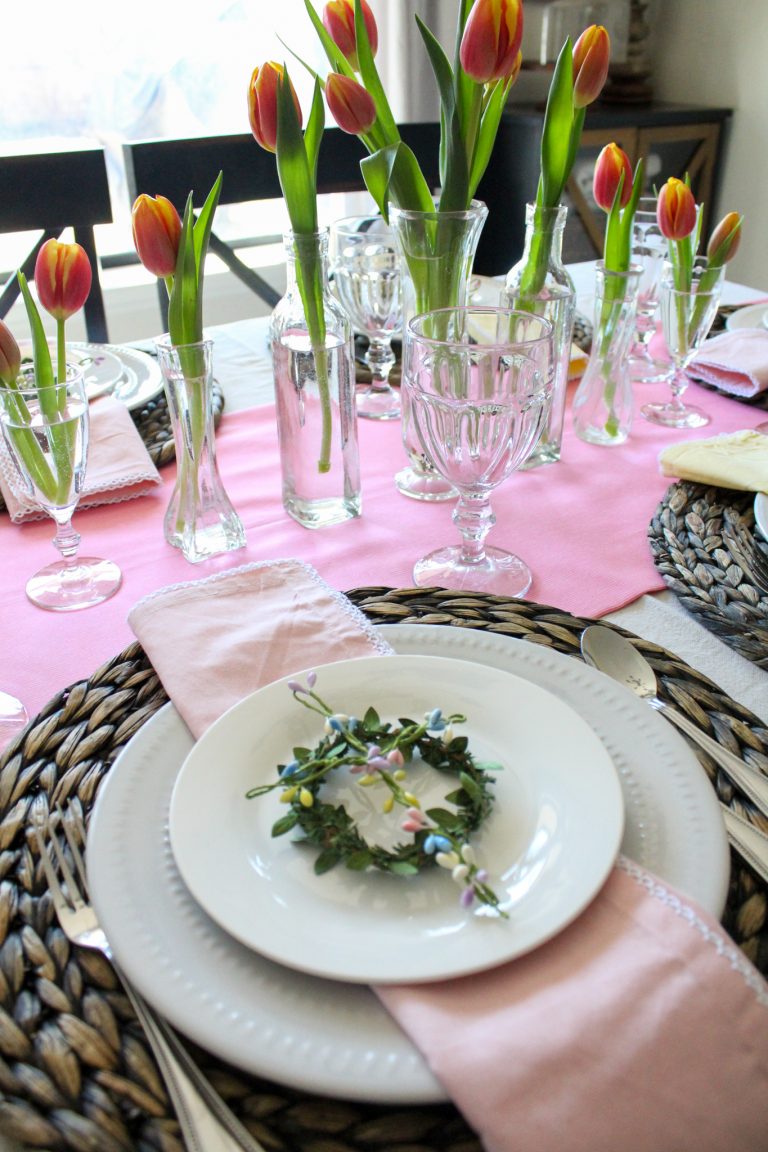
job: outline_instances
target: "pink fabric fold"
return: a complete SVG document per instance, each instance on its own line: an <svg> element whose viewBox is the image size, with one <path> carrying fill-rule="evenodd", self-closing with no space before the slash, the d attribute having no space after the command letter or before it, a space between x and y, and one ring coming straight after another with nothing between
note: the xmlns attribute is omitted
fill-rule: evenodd
<svg viewBox="0 0 768 1152"><path fill-rule="evenodd" d="M78 505L78 509L135 499L158 489L162 483L160 475L151 459L127 408L112 397L103 397L90 404L90 435L85 484ZM11 519L17 523L45 519L47 515L29 494L2 439L0 439L0 487Z"/></svg>
<svg viewBox="0 0 768 1152"><path fill-rule="evenodd" d="M702 381L730 394L747 398L754 397L768 388L768 331L756 328L727 331L706 341L688 368L688 374L693 380Z"/></svg>
<svg viewBox="0 0 768 1152"><path fill-rule="evenodd" d="M575 922L534 952L489 972L432 984L379 987L374 991L420 1050L489 1152L544 1152L561 1147L571 1152L753 1152L768 1147L768 985L717 923L701 909L632 863L621 858L602 891ZM158 591L136 604L128 619L172 699L196 736L242 696L275 679L326 662L388 651L362 614L304 563L288 560L252 565Z"/></svg>

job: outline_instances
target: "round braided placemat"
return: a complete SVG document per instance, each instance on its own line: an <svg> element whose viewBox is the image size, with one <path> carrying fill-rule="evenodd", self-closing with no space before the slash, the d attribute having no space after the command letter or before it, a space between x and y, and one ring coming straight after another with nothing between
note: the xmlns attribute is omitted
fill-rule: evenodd
<svg viewBox="0 0 768 1152"><path fill-rule="evenodd" d="M668 488L649 526L648 537L655 565L682 605L723 641L760 667L768 670L768 593L754 585L731 554L727 538L721 536L724 517L738 518L750 534L754 525L754 494L680 481Z"/></svg>
<svg viewBox="0 0 768 1152"><path fill-rule="evenodd" d="M141 647L136 642L92 675L58 694L0 756L0 1131L30 1148L114 1152L183 1152L176 1123L155 1067L111 966L98 953L71 947L57 926L32 827L55 803L79 802L87 819L100 784L119 751L167 697ZM480 1152L480 1143L451 1105L396 1107L326 1099L249 1076L196 1049L194 1055L243 1122L270 1152ZM491 596L413 589L362 588L348 594L374 623L414 622L484 629L516 637L578 657L580 633L590 621L549 607ZM713 736L768 773L768 732L750 712L733 701L702 675L661 648L626 633L650 660L660 679L660 690ZM735 940L764 973L768 971L768 887L734 857L725 923ZM704 756L702 761L722 799L746 815L754 815Z"/></svg>

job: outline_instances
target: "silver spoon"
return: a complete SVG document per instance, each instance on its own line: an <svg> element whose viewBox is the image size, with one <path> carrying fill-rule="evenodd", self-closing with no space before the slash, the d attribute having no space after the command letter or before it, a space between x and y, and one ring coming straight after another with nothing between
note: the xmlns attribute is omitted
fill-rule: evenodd
<svg viewBox="0 0 768 1152"><path fill-rule="evenodd" d="M707 752L716 763L725 770L731 780L756 806L764 815L768 815L768 779L702 731L685 715L658 697L656 676L648 661L627 639L611 629L593 624L585 629L581 637L581 650L586 662L627 687L657 710Z"/></svg>

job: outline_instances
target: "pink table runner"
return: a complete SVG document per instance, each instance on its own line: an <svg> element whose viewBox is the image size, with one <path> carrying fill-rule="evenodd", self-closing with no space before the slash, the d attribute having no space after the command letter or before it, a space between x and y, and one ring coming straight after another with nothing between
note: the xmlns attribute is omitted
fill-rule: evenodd
<svg viewBox="0 0 768 1152"><path fill-rule="evenodd" d="M87 510L75 515L75 525L83 536L82 553L106 556L120 564L124 575L123 587L109 602L82 612L55 614L33 608L23 590L28 576L54 558L52 521L13 526L5 514L0 515L0 621L3 653L0 687L21 697L33 714L64 686L89 674L133 640L125 618L136 600L167 583L188 580L256 560L295 557L311 562L327 582L339 590L365 585L411 586L413 562L421 553L455 539L451 504L428 506L398 495L391 478L403 462L399 425L360 421L363 497L363 517L332 529L307 532L292 521L282 510L274 414L270 406L224 416L216 441L223 480L247 530L247 548L193 567L163 541L162 522L174 477L174 467L163 469L163 488L130 504ZM535 572L529 599L581 615L600 616L664 585L652 562L646 538L647 526L669 482L659 474L658 455L662 448L686 435L659 429L637 417L628 443L613 449L584 444L572 434L568 417L561 464L512 475L492 498L497 520L490 540L523 556ZM714 417L711 426L698 436L754 427L766 414L692 385L689 394ZM642 386L642 401L665 395L664 386Z"/></svg>

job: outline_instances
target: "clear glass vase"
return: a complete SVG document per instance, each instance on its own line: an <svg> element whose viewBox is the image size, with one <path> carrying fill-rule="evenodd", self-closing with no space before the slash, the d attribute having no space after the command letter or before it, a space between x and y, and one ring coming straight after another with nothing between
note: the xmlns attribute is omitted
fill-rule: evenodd
<svg viewBox="0 0 768 1152"><path fill-rule="evenodd" d="M502 306L527 311L548 320L553 326L554 383L550 409L539 442L521 469L528 469L560 460L576 296L574 284L562 261L562 244L568 209L563 204L550 209L530 203L526 207L526 228L524 250L521 260L508 272L501 296Z"/></svg>
<svg viewBox="0 0 768 1152"><path fill-rule="evenodd" d="M404 327L413 316L440 308L464 306L468 300L470 275L480 234L488 212L486 205L474 200L467 210L423 212L390 207L390 223L396 238L401 264ZM420 442L409 407L407 388L401 389L401 418L403 443L410 464L395 475L395 483L400 493L415 499L430 501L442 501L456 498L456 491L450 483L438 474L428 459Z"/></svg>
<svg viewBox="0 0 768 1152"><path fill-rule="evenodd" d="M212 341L180 345L172 344L167 337L156 342L159 364L162 372L174 440L177 465L177 478L165 516L164 533L168 543L180 549L187 560L196 563L218 554L243 548L246 542L244 528L227 495L217 467L212 400Z"/></svg>
<svg viewBox="0 0 768 1152"><path fill-rule="evenodd" d="M328 229L310 234L287 233L284 237L287 266L287 290L272 312L271 341L284 508L296 521L308 529L330 526L361 515L361 496L352 333L349 318L330 291L328 280Z"/></svg>
<svg viewBox="0 0 768 1152"><path fill-rule="evenodd" d="M589 360L573 401L573 424L577 435L587 442L607 446L619 445L628 438L633 416L633 397L628 360L635 329L637 296L641 270L635 266L624 272L607 270L601 260L596 267L596 286L593 342Z"/></svg>

